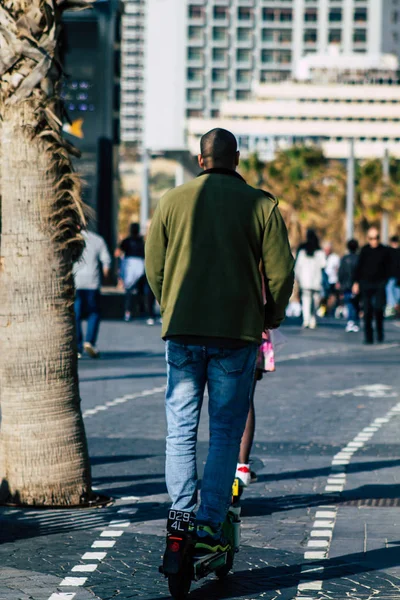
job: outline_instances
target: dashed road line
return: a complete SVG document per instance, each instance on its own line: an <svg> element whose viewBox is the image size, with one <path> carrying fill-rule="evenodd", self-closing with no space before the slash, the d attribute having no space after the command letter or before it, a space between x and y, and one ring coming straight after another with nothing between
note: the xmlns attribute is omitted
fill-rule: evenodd
<svg viewBox="0 0 400 600"><path fill-rule="evenodd" d="M343 492L347 477L347 468L354 454L362 448L375 434L382 427L389 422L394 416L400 416L400 401L390 409L384 417L375 418L368 427L363 428L352 440L333 457L331 465L331 472L328 477L324 492L337 494ZM318 507L315 515L315 519L304 556L304 560L324 561L328 556L337 516L338 505ZM316 600L320 595L309 595L315 592L322 592L323 579L318 579L325 568L321 565L310 565L311 569L307 569L307 565L301 570L301 581L298 586L296 600ZM313 579L314 566L318 571Z"/></svg>

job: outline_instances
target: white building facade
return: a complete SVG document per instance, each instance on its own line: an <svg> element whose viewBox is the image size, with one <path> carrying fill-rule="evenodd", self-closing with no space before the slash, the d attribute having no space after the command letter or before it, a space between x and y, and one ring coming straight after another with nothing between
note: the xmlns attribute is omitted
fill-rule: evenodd
<svg viewBox="0 0 400 600"><path fill-rule="evenodd" d="M355 140L355 155L360 159L377 157L382 158L387 148L391 156L400 157L400 86L384 84L308 83L285 82L261 84L255 89L255 99L241 102L226 102L222 104L219 119L188 119L188 140L190 151L196 154L199 150L199 139L204 132L215 127L221 127L231 130L238 138L241 154L245 156L255 152L264 160L271 160L278 149L283 149L297 143L320 145L328 158L345 159L349 156L350 138Z"/></svg>
<svg viewBox="0 0 400 600"><path fill-rule="evenodd" d="M145 145L157 145L157 132L162 133L161 117L184 131L186 119L218 117L221 102L250 99L254 84L285 81L293 77L297 64L302 57L314 54L325 54L331 45L335 44L339 52L376 55L385 52L400 56L400 0L126 0L123 53L124 57L122 111L122 136L124 141L134 141L142 135L140 127L149 128L149 135L144 134ZM174 98L169 93L163 98L161 82L170 87L167 80L174 82ZM144 126L142 110L143 92L145 99ZM145 31L144 58L142 51L142 35ZM160 97L154 100L153 95L156 88ZM138 40L136 55L134 38Z"/></svg>
<svg viewBox="0 0 400 600"><path fill-rule="evenodd" d="M124 15L122 19L121 72L121 141L141 144L143 136L144 96L144 60L146 0L125 0L125 6Z"/></svg>

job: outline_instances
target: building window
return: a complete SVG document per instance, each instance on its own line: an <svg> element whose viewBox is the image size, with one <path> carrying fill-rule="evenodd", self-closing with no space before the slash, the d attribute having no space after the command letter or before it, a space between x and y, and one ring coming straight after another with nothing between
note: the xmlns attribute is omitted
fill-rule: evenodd
<svg viewBox="0 0 400 600"><path fill-rule="evenodd" d="M251 41L252 37L252 30L249 28L239 27L237 30L237 37L238 41Z"/></svg>
<svg viewBox="0 0 400 600"><path fill-rule="evenodd" d="M291 22L292 20L292 9L282 9L280 12L280 21L283 22Z"/></svg>
<svg viewBox="0 0 400 600"><path fill-rule="evenodd" d="M305 10L304 19L307 22L317 22L318 17L318 13L316 8L309 8Z"/></svg>
<svg viewBox="0 0 400 600"><path fill-rule="evenodd" d="M202 100L202 91L200 90L194 89L190 89L188 90L187 91L187 101L192 102L190 101L199 102Z"/></svg>
<svg viewBox="0 0 400 600"><path fill-rule="evenodd" d="M271 22L275 20L275 13L274 9L270 8L263 8L262 13L262 17L264 21L269 21Z"/></svg>
<svg viewBox="0 0 400 600"><path fill-rule="evenodd" d="M189 40L198 40L202 39L202 28L200 27L193 26L189 26L188 33Z"/></svg>
<svg viewBox="0 0 400 600"><path fill-rule="evenodd" d="M356 43L366 43L367 39L367 30L365 29L355 29L353 33L353 42Z"/></svg>
<svg viewBox="0 0 400 600"><path fill-rule="evenodd" d="M226 79L226 71L223 69L212 69L212 81L215 82L224 82Z"/></svg>
<svg viewBox="0 0 400 600"><path fill-rule="evenodd" d="M237 90L236 93L236 99L239 100L246 100L250 98L250 91L246 90Z"/></svg>
<svg viewBox="0 0 400 600"><path fill-rule="evenodd" d="M213 27L213 40L216 41L225 41L227 38L227 29L220 27Z"/></svg>
<svg viewBox="0 0 400 600"><path fill-rule="evenodd" d="M201 48L193 47L189 47L188 50L188 59L191 60L201 60L203 57L203 52Z"/></svg>
<svg viewBox="0 0 400 600"><path fill-rule="evenodd" d="M238 10L238 20L241 21L247 21L251 19L252 15L252 9L248 7L239 7Z"/></svg>
<svg viewBox="0 0 400 600"><path fill-rule="evenodd" d="M270 29L262 29L262 41L267 42L273 42L274 40L274 31Z"/></svg>
<svg viewBox="0 0 400 600"><path fill-rule="evenodd" d="M236 56L237 62L249 62L251 59L251 51L246 49L242 49L240 47L237 51Z"/></svg>
<svg viewBox="0 0 400 600"><path fill-rule="evenodd" d="M188 10L188 15L190 19L198 19L203 17L203 8L202 6L194 5L189 5Z"/></svg>
<svg viewBox="0 0 400 600"><path fill-rule="evenodd" d="M397 24L398 22L398 11L393 11L392 14L391 18L391 22L394 24Z"/></svg>
<svg viewBox="0 0 400 600"><path fill-rule="evenodd" d="M277 53L277 62L281 64L285 64L287 65L291 63L291 52L289 51L281 51Z"/></svg>
<svg viewBox="0 0 400 600"><path fill-rule="evenodd" d="M304 43L309 44L315 44L317 41L317 30L315 29L306 29L304 32Z"/></svg>
<svg viewBox="0 0 400 600"><path fill-rule="evenodd" d="M292 31L290 30L283 30L278 32L278 39L279 43L283 44L287 44L292 42Z"/></svg>
<svg viewBox="0 0 400 600"><path fill-rule="evenodd" d="M190 109L186 111L186 114L187 118L201 118L203 115L202 110Z"/></svg>
<svg viewBox="0 0 400 600"><path fill-rule="evenodd" d="M398 32L394 31L392 33L392 39L394 43L398 43L399 35L398 37Z"/></svg>
<svg viewBox="0 0 400 600"><path fill-rule="evenodd" d="M332 22L341 22L342 20L342 8L338 8L334 7L336 8L331 8L329 12L329 21Z"/></svg>
<svg viewBox="0 0 400 600"><path fill-rule="evenodd" d="M223 101L227 99L227 92L224 90L212 90L211 99L212 97L212 102L217 103L223 102Z"/></svg>
<svg viewBox="0 0 400 600"><path fill-rule="evenodd" d="M262 63L270 63L274 62L274 55L272 51L263 49L261 53L261 59Z"/></svg>
<svg viewBox="0 0 400 600"><path fill-rule="evenodd" d="M236 74L236 78L237 82L244 83L250 83L251 79L251 71L241 69L243 70L237 70Z"/></svg>
<svg viewBox="0 0 400 600"><path fill-rule="evenodd" d="M212 53L212 54L213 61L225 61L227 56L227 52L225 49L219 48L213 48Z"/></svg>
<svg viewBox="0 0 400 600"><path fill-rule="evenodd" d="M187 79L190 81L201 81L202 77L202 70L200 69L189 68L187 71Z"/></svg>
<svg viewBox="0 0 400 600"><path fill-rule="evenodd" d="M219 20L223 20L227 18L228 14L227 9L228 11L227 7L221 6L215 6L213 10L213 15L214 19Z"/></svg>
<svg viewBox="0 0 400 600"><path fill-rule="evenodd" d="M366 23L367 21L367 8L363 8L359 7L354 10L354 19L355 23Z"/></svg>
<svg viewBox="0 0 400 600"><path fill-rule="evenodd" d="M331 29L330 31L329 29L328 37L329 43L341 43L342 39L342 30L338 29Z"/></svg>

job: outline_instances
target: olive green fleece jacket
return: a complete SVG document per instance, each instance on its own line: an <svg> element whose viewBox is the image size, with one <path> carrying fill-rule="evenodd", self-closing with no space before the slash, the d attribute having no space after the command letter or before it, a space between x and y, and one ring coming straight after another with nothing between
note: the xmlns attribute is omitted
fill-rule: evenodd
<svg viewBox="0 0 400 600"><path fill-rule="evenodd" d="M237 172L223 169L210 169L188 183L170 191L162 197L154 214L146 243L146 272L149 283L160 305L163 320L162 337L177 336L215 337L259 343L263 329L278 325L284 319L286 307L292 292L294 279L293 272L294 263L289 244L286 226L279 211L277 200L267 193L249 186ZM267 290L267 303L264 307L260 266L261 262L266 276Z"/></svg>

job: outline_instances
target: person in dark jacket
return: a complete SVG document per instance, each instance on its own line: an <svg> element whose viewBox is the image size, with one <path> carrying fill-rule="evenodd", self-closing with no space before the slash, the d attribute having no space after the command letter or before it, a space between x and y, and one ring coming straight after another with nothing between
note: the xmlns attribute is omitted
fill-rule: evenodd
<svg viewBox="0 0 400 600"><path fill-rule="evenodd" d="M130 227L130 235L121 242L119 249L119 255L123 254L122 272L125 291L125 321L130 321L132 308L132 295L138 292L138 287L144 276L144 240L140 233L140 227L138 223L132 223Z"/></svg>
<svg viewBox="0 0 400 600"><path fill-rule="evenodd" d="M202 136L199 164L203 171L197 178L167 193L160 201L153 217L146 243L146 271L150 285L160 305L163 319L162 336L166 341L167 378L166 407L168 429L166 471L167 487L175 510L193 512L197 504L197 485L196 447L198 426L205 388L208 384L210 425L210 444L202 482L200 506L196 516L196 551L211 553L225 550L231 546L221 529L231 500L231 488L236 469L240 445L249 411L250 398L253 388L257 353L263 330L277 328L283 320L293 286L293 261L286 228L278 207L278 202L271 194L252 187L236 172L240 157L233 133L217 128ZM266 285L266 306L263 300L260 262Z"/></svg>
<svg viewBox="0 0 400 600"><path fill-rule="evenodd" d="M364 331L365 339L364 343L373 345L374 341L373 321L375 317L377 342L382 343L384 340L384 313L386 302L386 286L391 274L392 262L390 249L380 243L380 235L378 230L374 227L369 229L368 234L368 244L361 251L358 263L355 271L354 278L353 293L356 295L360 293L364 312Z"/></svg>
<svg viewBox="0 0 400 600"><path fill-rule="evenodd" d="M358 251L359 245L357 240L351 239L347 244L348 253L342 257L339 269L339 281L341 293L343 294L345 304L347 311L347 317L348 321L346 327L346 332L359 332L359 296L355 296L352 290L356 269L358 262Z"/></svg>

